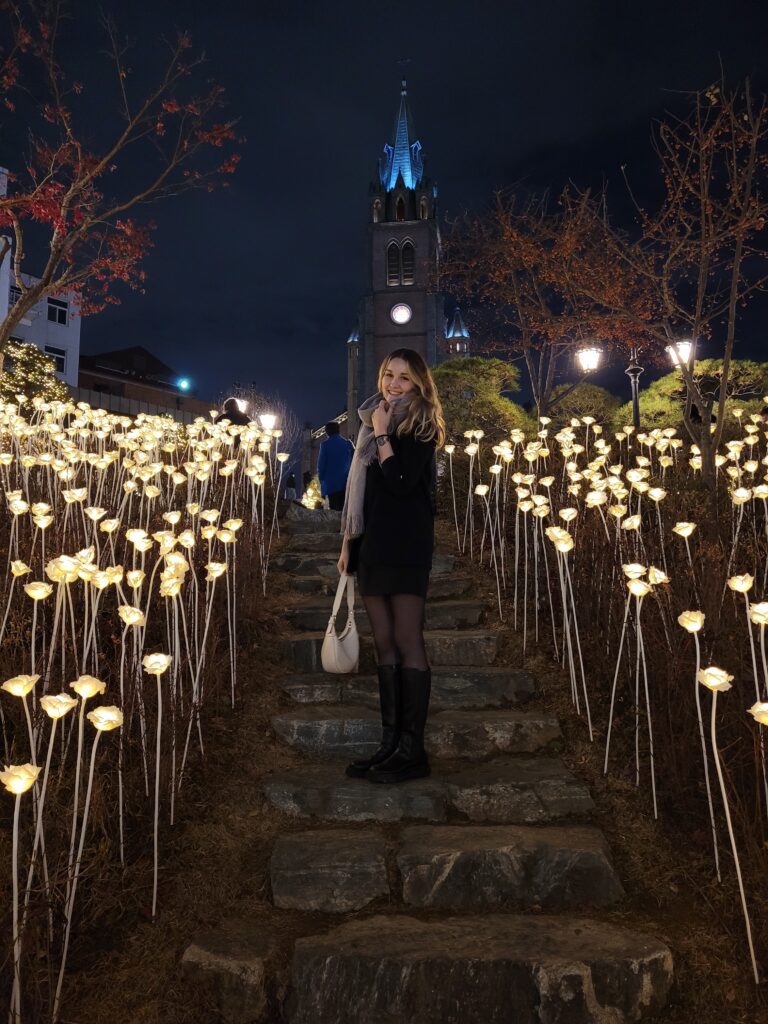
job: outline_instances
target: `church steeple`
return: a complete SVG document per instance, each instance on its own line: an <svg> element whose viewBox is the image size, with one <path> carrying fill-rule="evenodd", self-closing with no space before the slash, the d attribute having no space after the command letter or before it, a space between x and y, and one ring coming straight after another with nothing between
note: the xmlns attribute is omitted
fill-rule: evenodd
<svg viewBox="0 0 768 1024"><path fill-rule="evenodd" d="M451 322L446 331L447 349L450 355L468 355L469 351L469 346L470 334L464 323L458 306L457 305Z"/></svg>
<svg viewBox="0 0 768 1024"><path fill-rule="evenodd" d="M414 133L407 95L407 84L404 78L401 83L401 96L399 109L395 121L392 144L384 145L384 156L380 159L379 175L381 184L386 191L391 191L399 184L408 189L416 189L422 181L424 170L423 158L421 154L421 143L414 138Z"/></svg>

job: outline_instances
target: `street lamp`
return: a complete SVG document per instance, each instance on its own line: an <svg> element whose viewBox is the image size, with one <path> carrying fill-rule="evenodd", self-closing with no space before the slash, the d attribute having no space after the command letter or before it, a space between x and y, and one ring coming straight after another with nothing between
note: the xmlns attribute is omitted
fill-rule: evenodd
<svg viewBox="0 0 768 1024"><path fill-rule="evenodd" d="M271 431L274 427L277 420L276 414L264 413L259 416L259 420L262 428L266 431Z"/></svg>
<svg viewBox="0 0 768 1024"><path fill-rule="evenodd" d="M667 346L666 350L674 366L687 365L689 361L693 345L692 340L684 339Z"/></svg>
<svg viewBox="0 0 768 1024"><path fill-rule="evenodd" d="M630 364L624 372L630 377L632 394L633 423L635 430L639 430L640 425L639 404L639 378L644 369L638 364L638 351L636 347L632 347L630 357Z"/></svg>
<svg viewBox="0 0 768 1024"><path fill-rule="evenodd" d="M576 354L576 357L584 374L588 374L597 370L600 362L602 353L598 348L592 347L588 347L579 350Z"/></svg>
<svg viewBox="0 0 768 1024"><path fill-rule="evenodd" d="M246 413L248 406L246 399L236 399L236 401L238 408L241 413Z"/></svg>

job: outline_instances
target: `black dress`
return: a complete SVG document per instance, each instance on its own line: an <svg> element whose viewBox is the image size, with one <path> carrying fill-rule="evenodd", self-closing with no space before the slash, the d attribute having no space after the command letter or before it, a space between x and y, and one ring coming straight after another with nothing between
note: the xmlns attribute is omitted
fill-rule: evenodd
<svg viewBox="0 0 768 1024"><path fill-rule="evenodd" d="M349 572L357 572L358 584L362 596L381 596L393 594L415 594L426 598L434 544L433 468L435 441L424 442L408 434L401 437L393 436L391 442L394 454L381 465L377 458L366 470L364 506L364 533L350 545Z"/></svg>

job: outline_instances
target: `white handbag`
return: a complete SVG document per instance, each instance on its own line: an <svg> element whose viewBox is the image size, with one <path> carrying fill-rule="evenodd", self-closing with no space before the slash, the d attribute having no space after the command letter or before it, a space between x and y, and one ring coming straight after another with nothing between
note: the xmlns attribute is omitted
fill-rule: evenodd
<svg viewBox="0 0 768 1024"><path fill-rule="evenodd" d="M357 671L359 662L359 638L354 616L354 600L355 582L354 577L343 574L340 579L331 614L323 641L321 652L321 661L324 672L336 674L345 674ZM337 634L335 622L345 591L346 591L348 613L345 627L341 633Z"/></svg>

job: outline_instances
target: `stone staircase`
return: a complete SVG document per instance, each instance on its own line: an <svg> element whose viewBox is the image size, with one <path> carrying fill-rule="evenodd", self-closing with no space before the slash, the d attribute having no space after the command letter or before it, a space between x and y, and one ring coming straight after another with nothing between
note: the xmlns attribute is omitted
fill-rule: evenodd
<svg viewBox="0 0 768 1024"><path fill-rule="evenodd" d="M339 540L333 514L318 514L320 522L297 511L274 569L289 574L294 597L284 652L291 673L281 682L286 706L271 720L276 736L308 759L299 769L275 773L263 781L268 803L302 825L277 839L270 860L271 895L275 908L313 916L317 931L296 940L281 1017L266 1016L267 940L223 939L221 933L200 940L184 954L188 971L222 973L222 941L228 950L225 988L242 992L243 1004L227 999L230 1021L283 1020L298 1024L616 1024L655 1017L664 1005L672 978L672 954L658 939L585 915L617 906L624 895L603 834L588 822L594 806L587 788L559 759L562 738L557 718L534 707L535 684L529 673L496 664L498 633L483 626L484 609L449 553L436 556L427 615L427 646L434 670L432 703L426 738L433 776L399 785L376 785L344 776L345 760L374 751L380 735L372 645L362 616L360 675L331 677L320 669L320 647L335 585Z"/></svg>

